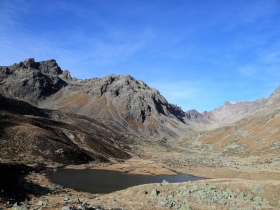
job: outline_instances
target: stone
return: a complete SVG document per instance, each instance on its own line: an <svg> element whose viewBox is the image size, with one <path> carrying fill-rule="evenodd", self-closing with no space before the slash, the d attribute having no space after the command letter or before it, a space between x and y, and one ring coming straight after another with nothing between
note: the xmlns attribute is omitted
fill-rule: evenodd
<svg viewBox="0 0 280 210"><path fill-rule="evenodd" d="M168 199L171 200L174 198L174 194L172 193L168 195Z"/></svg>
<svg viewBox="0 0 280 210"><path fill-rule="evenodd" d="M165 205L169 202L165 199L163 200L159 200L159 202L158 203L162 206L167 206Z"/></svg>
<svg viewBox="0 0 280 210"><path fill-rule="evenodd" d="M217 184L211 183L208 188L211 189L209 190L216 189L217 188Z"/></svg>
<svg viewBox="0 0 280 210"><path fill-rule="evenodd" d="M236 197L239 199L244 200L245 198L245 196L243 192L242 192Z"/></svg>
<svg viewBox="0 0 280 210"><path fill-rule="evenodd" d="M226 191L228 193L229 197L234 198L234 193L230 190L232 189L227 188Z"/></svg>
<svg viewBox="0 0 280 210"><path fill-rule="evenodd" d="M70 201L70 198L67 196L66 196L63 201L65 202L63 203L66 203Z"/></svg>
<svg viewBox="0 0 280 210"><path fill-rule="evenodd" d="M48 205L48 199L41 199L43 200L38 200L40 201L36 204L42 206L44 205L44 206Z"/></svg>
<svg viewBox="0 0 280 210"><path fill-rule="evenodd" d="M90 205L84 202L84 203L81 204L78 208L78 209L83 210L88 210L90 206Z"/></svg>
<svg viewBox="0 0 280 210"><path fill-rule="evenodd" d="M157 196L159 192L160 191L158 191L155 189L154 188L151 192L150 196Z"/></svg>
<svg viewBox="0 0 280 210"><path fill-rule="evenodd" d="M93 195L89 195L88 198L89 199L93 199L97 197Z"/></svg>
<svg viewBox="0 0 280 210"><path fill-rule="evenodd" d="M97 206L101 205L101 201L99 200L93 200L95 201L91 201L90 204L92 206Z"/></svg>
<svg viewBox="0 0 280 210"><path fill-rule="evenodd" d="M146 191L142 189L139 191L138 190L138 194L143 194L143 195L147 194L147 191Z"/></svg>
<svg viewBox="0 0 280 210"><path fill-rule="evenodd" d="M80 202L79 198L74 198L73 201L73 203L75 203L79 204Z"/></svg>
<svg viewBox="0 0 280 210"><path fill-rule="evenodd" d="M188 205L182 205L180 208L180 210L191 210L191 207Z"/></svg>
<svg viewBox="0 0 280 210"><path fill-rule="evenodd" d="M265 199L267 198L263 198L259 196L255 197L253 199L254 202L262 206L269 206L269 202Z"/></svg>
<svg viewBox="0 0 280 210"><path fill-rule="evenodd" d="M191 189L189 191L192 193L196 191L198 191L198 186L196 185L194 185L188 189Z"/></svg>
<svg viewBox="0 0 280 210"><path fill-rule="evenodd" d="M62 210L75 210L75 207L73 206L65 206L60 209Z"/></svg>
<svg viewBox="0 0 280 210"><path fill-rule="evenodd" d="M254 197L253 200L254 202L260 205L262 204L263 198L258 196L256 197Z"/></svg>
<svg viewBox="0 0 280 210"><path fill-rule="evenodd" d="M170 183L169 182L165 180L163 180L162 185L166 185Z"/></svg>
<svg viewBox="0 0 280 210"><path fill-rule="evenodd" d="M25 205L21 205L23 206L14 206L13 205L12 210L28 210L28 207Z"/></svg>
<svg viewBox="0 0 280 210"><path fill-rule="evenodd" d="M221 198L218 202L219 204L224 205L227 203L226 199Z"/></svg>
<svg viewBox="0 0 280 210"><path fill-rule="evenodd" d="M103 210L105 209L100 206L97 207L93 210Z"/></svg>
<svg viewBox="0 0 280 210"><path fill-rule="evenodd" d="M248 194L245 198L246 201L249 201L253 199L253 195L252 194Z"/></svg>
<svg viewBox="0 0 280 210"><path fill-rule="evenodd" d="M252 192L256 194L260 194L265 192L266 191L262 189L261 186L254 186L252 190Z"/></svg>

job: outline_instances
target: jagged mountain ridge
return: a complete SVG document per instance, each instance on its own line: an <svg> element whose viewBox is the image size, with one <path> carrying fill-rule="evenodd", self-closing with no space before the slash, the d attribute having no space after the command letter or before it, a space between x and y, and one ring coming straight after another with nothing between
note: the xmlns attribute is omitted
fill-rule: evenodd
<svg viewBox="0 0 280 210"><path fill-rule="evenodd" d="M0 93L6 97L22 100L40 108L59 110L66 112L70 112L97 119L105 123L114 122L118 124L124 129L136 134L158 137L169 137L174 138L182 136L191 129L195 129L200 126L205 127L212 124L218 127L234 122L246 116L252 115L280 101L279 88L267 99L259 99L255 101L233 102L227 102L222 106L217 108L212 111L199 113L195 110L183 112L181 108L168 102L156 89L150 88L147 84L128 75L123 76L117 75L111 75L101 78L95 78L83 80L72 78L68 70L62 71L54 59L38 62L31 58L10 66L4 66L0 67Z"/></svg>
<svg viewBox="0 0 280 210"><path fill-rule="evenodd" d="M280 87L279 87L267 98L262 98L252 101L248 101L230 102L226 101L223 105L209 112L202 112L201 115L206 118L215 123L217 123L223 125L232 123L245 117L253 116L270 108L277 105L279 103L280 99Z"/></svg>
<svg viewBox="0 0 280 210"><path fill-rule="evenodd" d="M46 61L37 62L32 58L13 65L0 67L0 93L6 97L25 101L40 108L44 108L71 112L100 120L106 123L112 121L116 122L131 132L148 136L163 137L165 136L174 138L182 135L186 130L190 129L192 123L191 119L187 117L180 107L169 103L156 89L150 88L144 81L139 81L128 75L124 76L111 75L101 78L95 78L83 80L72 78L69 71L62 71L54 59Z"/></svg>

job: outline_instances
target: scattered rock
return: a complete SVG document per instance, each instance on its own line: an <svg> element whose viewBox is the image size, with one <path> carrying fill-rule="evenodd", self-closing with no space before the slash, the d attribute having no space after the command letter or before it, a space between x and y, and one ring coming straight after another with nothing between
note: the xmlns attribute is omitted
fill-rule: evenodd
<svg viewBox="0 0 280 210"><path fill-rule="evenodd" d="M63 203L65 203L69 202L70 198L67 196L66 196L63 201L65 202Z"/></svg>
<svg viewBox="0 0 280 210"><path fill-rule="evenodd" d="M23 206L14 206L13 205L12 210L28 210L29 208L25 205L21 205Z"/></svg>
<svg viewBox="0 0 280 210"><path fill-rule="evenodd" d="M84 203L81 204L78 208L78 209L83 210L88 210L90 206L90 205L84 202Z"/></svg>
<svg viewBox="0 0 280 210"><path fill-rule="evenodd" d="M261 186L254 186L252 190L252 192L256 194L260 194L265 192L266 191L262 189Z"/></svg>
<svg viewBox="0 0 280 210"><path fill-rule="evenodd" d="M44 206L48 205L48 201L49 203L48 199L41 199L43 200L38 200L40 201L36 204L42 206L44 205Z"/></svg>
<svg viewBox="0 0 280 210"><path fill-rule="evenodd" d="M252 194L248 194L245 198L246 201L251 201L253 199L253 195Z"/></svg>
<svg viewBox="0 0 280 210"><path fill-rule="evenodd" d="M163 180L162 185L170 184L169 183L169 182L165 180Z"/></svg>
<svg viewBox="0 0 280 210"><path fill-rule="evenodd" d="M64 206L64 208L63 206L61 210L75 210L75 207L73 206Z"/></svg>
<svg viewBox="0 0 280 210"><path fill-rule="evenodd" d="M73 202L79 204L80 202L79 198L75 198L74 197Z"/></svg>
<svg viewBox="0 0 280 210"><path fill-rule="evenodd" d="M158 191L155 189L153 189L150 195L153 196L157 196L159 192L160 191Z"/></svg>
<svg viewBox="0 0 280 210"><path fill-rule="evenodd" d="M138 190L138 194L145 194L143 195L147 194L147 191L146 191L142 189L139 191Z"/></svg>
<svg viewBox="0 0 280 210"><path fill-rule="evenodd" d="M188 205L185 205L181 206L180 210L191 210L191 207Z"/></svg>
<svg viewBox="0 0 280 210"><path fill-rule="evenodd" d="M89 199L93 199L97 197L93 195L89 195L88 198Z"/></svg>

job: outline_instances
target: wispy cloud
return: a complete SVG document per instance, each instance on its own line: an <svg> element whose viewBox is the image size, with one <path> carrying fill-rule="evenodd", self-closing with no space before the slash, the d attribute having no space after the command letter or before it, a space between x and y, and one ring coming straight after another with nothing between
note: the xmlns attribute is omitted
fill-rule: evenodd
<svg viewBox="0 0 280 210"><path fill-rule="evenodd" d="M202 86L200 81L194 82L180 81L176 82L164 81L155 81L150 83L149 82L149 86L156 88L160 93L162 95L171 103L181 106L184 111L191 109L195 108L194 107L192 101L195 96L197 96L201 94L204 90Z"/></svg>
<svg viewBox="0 0 280 210"><path fill-rule="evenodd" d="M255 77L257 72L258 72L258 69L254 66L250 64L246 64L238 68L238 72L242 75L241 76L249 78L253 78Z"/></svg>
<svg viewBox="0 0 280 210"><path fill-rule="evenodd" d="M206 1L202 3L195 1L186 2L181 0L175 4L171 1L87 1L80 2L75 0L53 2L43 1L0 0L0 65L9 65L32 56L37 60L56 59L62 68L70 70L72 75L79 78L99 77L110 73L123 74L131 74L137 78L141 79L158 89L170 102L182 106L184 110L195 108L202 110L217 103L222 104L221 101L238 99L238 95L244 95L244 91L238 92L235 88L241 84L245 85L238 90L255 89L261 84L266 87L271 84L276 84L280 78L280 46L279 42L280 30L278 25L280 14L278 0L263 1L259 0L253 2L238 0L233 2L225 1Z"/></svg>
<svg viewBox="0 0 280 210"><path fill-rule="evenodd" d="M280 50L273 52L268 53L270 54L265 55L265 58L264 56L263 61L270 64L273 63L280 63Z"/></svg>
<svg viewBox="0 0 280 210"><path fill-rule="evenodd" d="M185 99L189 99L191 98L201 90L200 86L200 82L195 83L187 82L182 82L184 81L173 83L174 82L162 81L163 82L158 81L156 82L154 82L150 83L150 86L156 88L170 100L179 100L183 98Z"/></svg>

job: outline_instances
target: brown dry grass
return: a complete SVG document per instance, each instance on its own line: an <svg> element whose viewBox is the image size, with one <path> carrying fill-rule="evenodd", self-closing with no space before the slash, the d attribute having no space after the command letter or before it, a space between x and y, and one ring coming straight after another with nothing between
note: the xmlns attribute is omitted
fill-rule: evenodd
<svg viewBox="0 0 280 210"><path fill-rule="evenodd" d="M60 91L58 92L54 95L54 100L57 100L61 98L62 96L62 92Z"/></svg>
<svg viewBox="0 0 280 210"><path fill-rule="evenodd" d="M81 107L86 106L88 103L88 95L86 94L77 94L79 93L75 94L71 96L70 96L63 100L59 102L58 106L61 107L65 107L70 106L74 104L75 104Z"/></svg>
<svg viewBox="0 0 280 210"><path fill-rule="evenodd" d="M58 103L58 106L61 107L66 107L70 103L75 100L79 97L79 94L77 93L75 94L74 94L64 99Z"/></svg>

